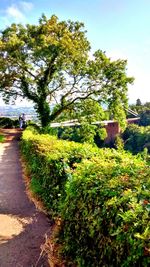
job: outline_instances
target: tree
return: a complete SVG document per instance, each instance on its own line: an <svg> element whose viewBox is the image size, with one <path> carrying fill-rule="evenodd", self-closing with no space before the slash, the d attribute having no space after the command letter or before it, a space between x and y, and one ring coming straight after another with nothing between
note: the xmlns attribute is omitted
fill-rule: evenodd
<svg viewBox="0 0 150 267"><path fill-rule="evenodd" d="M50 122L54 120L63 112L69 109L74 105L90 97L97 101L101 104L106 103L111 113L114 114L114 118L123 122L125 117L125 113L124 109L127 105L127 86L134 80L126 75L126 68L127 62L123 60L112 61L100 50L93 55L93 59L89 59L90 45L86 37L83 23L68 21L63 21L59 22L58 18L54 15L48 20L43 14L38 25L29 25L24 26L20 24L13 24L2 32L0 36L0 91L5 101L9 101L11 98L15 99L19 96L33 101L36 110L39 115L42 127L46 127ZM51 109L52 104L56 107Z"/></svg>
<svg viewBox="0 0 150 267"><path fill-rule="evenodd" d="M144 111L140 114L140 118L139 125L142 126L149 126L150 124L150 110L146 110Z"/></svg>
<svg viewBox="0 0 150 267"><path fill-rule="evenodd" d="M145 112L150 110L150 102L147 102L143 104L142 103L140 99L137 99L136 102L136 104L134 104L130 105L131 110L135 111L136 112L140 115Z"/></svg>
<svg viewBox="0 0 150 267"><path fill-rule="evenodd" d="M92 99L85 99L71 107L71 109L63 112L59 117L58 120L61 121L65 121L69 119L74 120L74 122L77 122L81 124L79 125L75 125L71 127L65 127L60 129L59 127L58 131L58 135L60 138L83 143L86 142L90 143L95 144L96 139L97 140L103 144L103 140L107 137L106 129L102 125L97 125L97 121L101 121L106 120L108 115L107 114L102 108L97 101L95 101Z"/></svg>
<svg viewBox="0 0 150 267"><path fill-rule="evenodd" d="M136 101L136 106L141 106L142 104L141 100L138 98Z"/></svg>

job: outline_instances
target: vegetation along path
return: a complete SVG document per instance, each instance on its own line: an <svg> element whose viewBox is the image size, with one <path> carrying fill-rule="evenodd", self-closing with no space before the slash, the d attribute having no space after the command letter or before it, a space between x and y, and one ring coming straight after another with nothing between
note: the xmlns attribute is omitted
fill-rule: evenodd
<svg viewBox="0 0 150 267"><path fill-rule="evenodd" d="M23 180L22 170L20 161L19 156L18 141L20 133L16 130L3 130L3 132L6 136L6 140L4 143L0 143L0 267L43 267L48 266L47 261L41 252L41 247L44 242L46 233L47 234L50 227L50 223L47 217L42 212L38 211L33 203L29 200L25 191L25 186Z"/></svg>

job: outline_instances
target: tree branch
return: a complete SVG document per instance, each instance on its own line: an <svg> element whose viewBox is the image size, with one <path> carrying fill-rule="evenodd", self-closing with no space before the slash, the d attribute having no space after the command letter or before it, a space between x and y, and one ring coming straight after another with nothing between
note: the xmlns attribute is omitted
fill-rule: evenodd
<svg viewBox="0 0 150 267"><path fill-rule="evenodd" d="M83 97L77 97L73 100L65 105L63 105L59 108L60 109L56 111L50 115L50 121L54 120L55 118L59 116L62 112L63 111L67 109L68 109L69 105L70 106L78 100L83 100L87 98L94 93L92 92L90 92L90 93Z"/></svg>
<svg viewBox="0 0 150 267"><path fill-rule="evenodd" d="M38 103L38 98L39 100L38 96L29 90L29 85L27 81L26 80L25 76L22 76L21 80L20 78L21 82L21 87L24 94L27 98L35 102L36 103Z"/></svg>
<svg viewBox="0 0 150 267"><path fill-rule="evenodd" d="M58 55L58 53L55 53L55 55L53 55L49 63L48 62L48 66L44 72L44 74L42 78L40 79L39 84L39 88L43 88L43 90L47 87L50 79L52 79L52 77L56 70L56 65L55 67L54 63Z"/></svg>

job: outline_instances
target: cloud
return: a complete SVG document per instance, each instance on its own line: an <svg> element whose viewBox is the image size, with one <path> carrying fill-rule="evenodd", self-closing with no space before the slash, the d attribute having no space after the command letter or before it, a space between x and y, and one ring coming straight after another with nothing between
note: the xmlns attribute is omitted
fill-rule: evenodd
<svg viewBox="0 0 150 267"><path fill-rule="evenodd" d="M33 8L33 3L24 1L20 1L22 2L19 2L20 7L24 10L23 11L27 12L25 11L31 11Z"/></svg>
<svg viewBox="0 0 150 267"><path fill-rule="evenodd" d="M24 14L20 11L18 7L14 5L10 6L6 9L6 15L9 17L13 18L18 21L25 19L24 18Z"/></svg>
<svg viewBox="0 0 150 267"><path fill-rule="evenodd" d="M3 16L0 16L0 23L1 25L1 21L6 22L7 20L7 25L13 22L19 23L26 22L26 14L27 16L29 11L30 12L33 8L33 3L31 2L24 1L20 1L15 4L13 4L9 5L5 10L2 11L1 9L1 13L3 13ZM6 26L6 23L5 24Z"/></svg>

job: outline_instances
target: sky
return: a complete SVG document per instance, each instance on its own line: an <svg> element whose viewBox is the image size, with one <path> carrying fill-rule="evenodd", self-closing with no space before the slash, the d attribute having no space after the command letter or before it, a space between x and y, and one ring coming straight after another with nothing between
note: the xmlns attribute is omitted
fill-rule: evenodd
<svg viewBox="0 0 150 267"><path fill-rule="evenodd" d="M114 60L119 59L127 59L128 63L127 68L127 74L135 78L134 84L129 87L128 93L129 103L135 103L138 98L140 98L142 102L150 102L150 23L150 0L70 0L28 0L24 1L16 0L0 0L0 30L8 26L13 22L18 23L24 23L37 24L43 12L48 18L54 14L61 20L70 20L83 22L87 31L87 37L90 42L92 52L99 49L106 51L106 55ZM22 105L26 102L22 102L21 105ZM20 104L20 101L16 104Z"/></svg>

